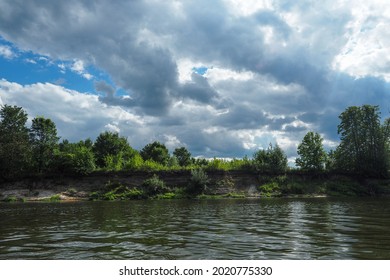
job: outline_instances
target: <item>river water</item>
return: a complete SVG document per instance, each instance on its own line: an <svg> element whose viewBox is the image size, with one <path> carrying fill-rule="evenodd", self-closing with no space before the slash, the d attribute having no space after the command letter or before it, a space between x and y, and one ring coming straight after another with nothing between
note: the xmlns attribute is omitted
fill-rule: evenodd
<svg viewBox="0 0 390 280"><path fill-rule="evenodd" d="M0 203L0 259L206 259L390 259L390 199L335 199L325 198L287 199L273 199L229 200L160 200L109 202L41 203Z"/></svg>

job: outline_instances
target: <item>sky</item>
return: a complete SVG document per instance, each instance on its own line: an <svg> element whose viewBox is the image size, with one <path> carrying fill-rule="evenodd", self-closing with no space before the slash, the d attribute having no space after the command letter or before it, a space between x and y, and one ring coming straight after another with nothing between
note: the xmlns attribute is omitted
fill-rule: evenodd
<svg viewBox="0 0 390 280"><path fill-rule="evenodd" d="M276 143L284 150L292 163L297 154L297 146L308 131L318 132L323 137L326 150L334 149L340 141L337 133L338 117L348 106L379 105L383 119L390 116L390 2L386 0L299 0L216 0L180 1L136 0L132 1L84 0L53 1L49 0L0 0L0 104L21 106L29 114L29 123L35 116L44 116L53 120L62 139L77 141L88 138L95 139L102 131L114 131L127 138L130 145L139 150L155 140L164 143L171 151L184 145L194 156L205 157L240 158L246 155L251 157L255 151Z"/></svg>

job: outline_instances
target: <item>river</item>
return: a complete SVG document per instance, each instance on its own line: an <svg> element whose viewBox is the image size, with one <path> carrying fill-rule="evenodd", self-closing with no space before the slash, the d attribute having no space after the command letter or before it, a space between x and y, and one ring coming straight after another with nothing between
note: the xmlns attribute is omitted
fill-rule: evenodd
<svg viewBox="0 0 390 280"><path fill-rule="evenodd" d="M209 200L163 200L103 202L31 203L0 203L0 259L201 259L390 259L390 199L363 199L307 198L303 199L287 198L240 200L231 199Z"/></svg>

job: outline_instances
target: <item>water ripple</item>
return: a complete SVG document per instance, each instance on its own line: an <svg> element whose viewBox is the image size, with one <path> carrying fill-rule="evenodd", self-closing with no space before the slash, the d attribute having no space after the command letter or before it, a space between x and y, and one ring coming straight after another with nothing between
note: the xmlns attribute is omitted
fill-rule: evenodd
<svg viewBox="0 0 390 280"><path fill-rule="evenodd" d="M0 217L2 225L0 232L0 259L390 259L390 222L388 218L390 214L390 199L265 199L261 200L166 201L148 201L39 204L0 204Z"/></svg>

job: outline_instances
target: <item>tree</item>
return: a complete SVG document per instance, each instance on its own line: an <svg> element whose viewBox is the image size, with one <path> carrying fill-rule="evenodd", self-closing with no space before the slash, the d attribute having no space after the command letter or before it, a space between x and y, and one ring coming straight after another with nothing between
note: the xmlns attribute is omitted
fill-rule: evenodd
<svg viewBox="0 0 390 280"><path fill-rule="evenodd" d="M13 178L24 175L29 168L31 151L30 148L28 135L28 131L26 124L28 117L26 112L21 107L5 105L0 108L0 177L6 178Z"/></svg>
<svg viewBox="0 0 390 280"><path fill-rule="evenodd" d="M77 143L70 143L66 140L59 144L59 149L55 153L56 169L62 173L67 173L81 175L85 175L91 173L95 168L95 162L94 155L92 151L92 146L89 139L85 141L81 141Z"/></svg>
<svg viewBox="0 0 390 280"><path fill-rule="evenodd" d="M173 153L173 155L177 158L179 165L183 167L191 164L191 153L184 147L179 147L181 148L176 148Z"/></svg>
<svg viewBox="0 0 390 280"><path fill-rule="evenodd" d="M308 132L304 137L302 141L298 146L298 150L297 152L299 156L296 160L296 165L300 167L302 170L309 171L318 171L323 170L326 162L326 153L324 149L322 144L323 138L317 133L312 132Z"/></svg>
<svg viewBox="0 0 390 280"><path fill-rule="evenodd" d="M382 176L386 175L388 167L387 150L386 128L386 123L382 126L380 122L380 114L378 106L364 105L360 107L355 106L348 107L339 117L341 122L338 126L338 131L341 140L340 144L336 150L336 158L338 168L344 171L356 173L361 175L376 176Z"/></svg>
<svg viewBox="0 0 390 280"><path fill-rule="evenodd" d="M128 160L133 157L135 152L128 143L126 138L120 137L118 133L110 132L107 131L100 134L97 138L93 146L93 150L95 157L97 166L104 168L114 164L122 168Z"/></svg>
<svg viewBox="0 0 390 280"><path fill-rule="evenodd" d="M277 144L274 146L270 144L267 150L260 150L256 152L253 157L253 163L255 168L258 172L277 173L284 173L287 169L287 158L283 151Z"/></svg>
<svg viewBox="0 0 390 280"><path fill-rule="evenodd" d="M49 169L52 162L53 161L54 151L58 143L59 138L57 135L57 131L55 123L51 120L43 117L37 117L32 120L32 124L30 130L29 136L32 149L32 153L33 165L36 171L40 173Z"/></svg>
<svg viewBox="0 0 390 280"><path fill-rule="evenodd" d="M157 163L161 164L165 166L168 162L170 157L169 152L165 145L157 141L154 142L149 144L148 144L140 151L140 155L141 155L144 161L151 160Z"/></svg>

